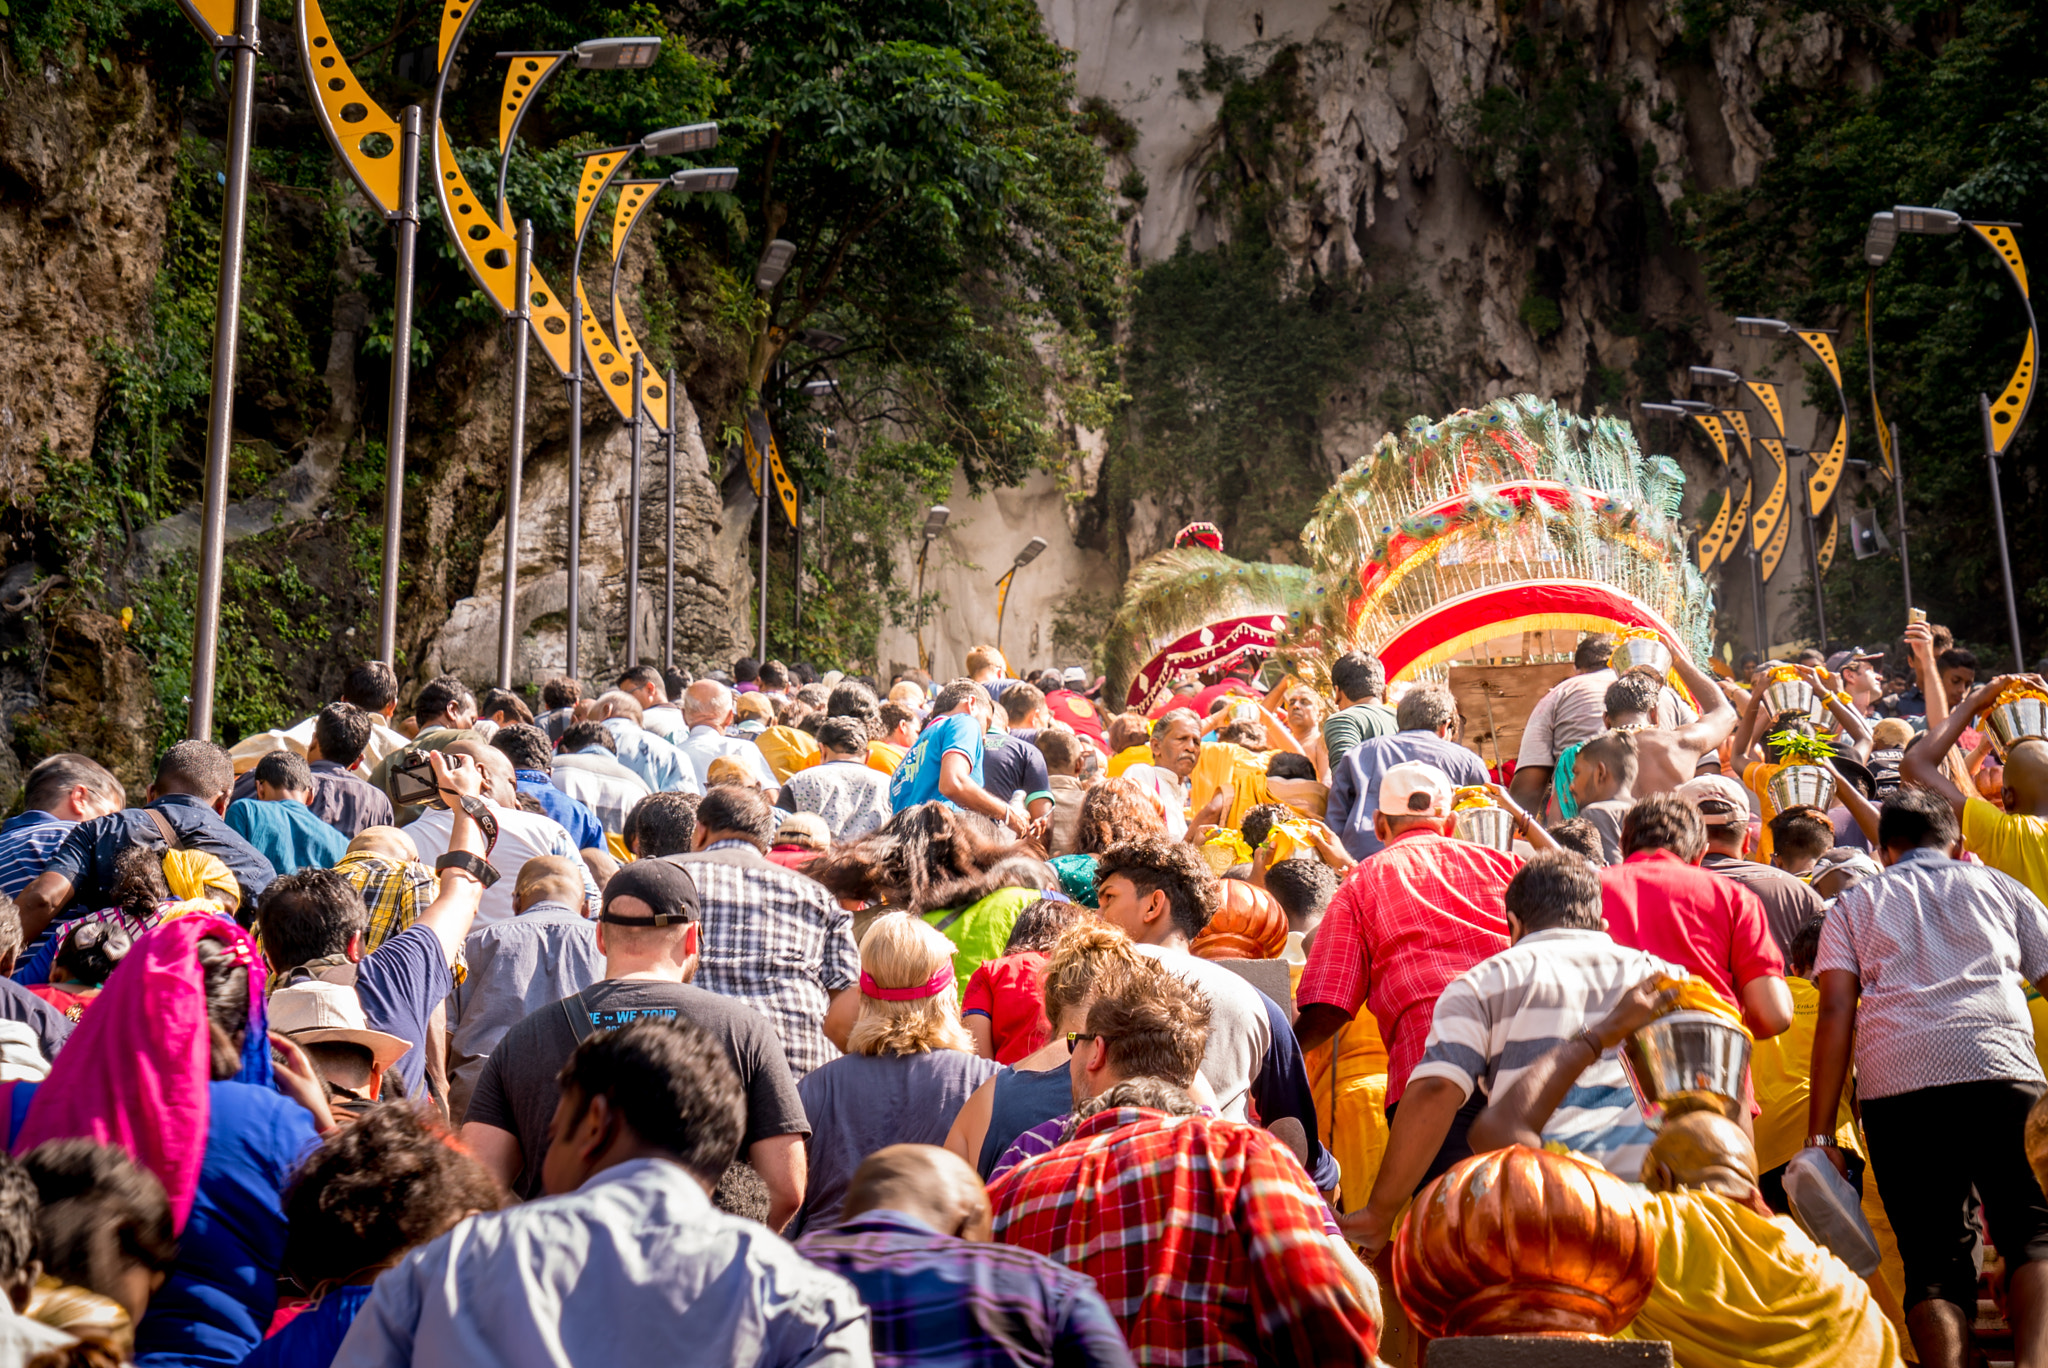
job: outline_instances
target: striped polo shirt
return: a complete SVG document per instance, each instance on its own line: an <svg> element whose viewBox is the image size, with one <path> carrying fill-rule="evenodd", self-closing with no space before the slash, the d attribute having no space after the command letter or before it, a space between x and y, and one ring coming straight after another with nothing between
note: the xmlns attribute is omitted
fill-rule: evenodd
<svg viewBox="0 0 2048 1368"><path fill-rule="evenodd" d="M1549 1050L1602 1019L1628 990L1657 973L1684 978L1684 968L1642 951L1619 945L1604 931L1553 927L1533 932L1454 979L1438 999L1422 1060L1410 1076L1410 1085L1430 1076L1453 1082L1468 1098L1475 1086L1493 1099ZM1576 1081L1543 1129L1543 1139L1583 1154L1628 1181L1635 1181L1654 1133L1645 1122L1615 1051L1595 1062Z"/></svg>

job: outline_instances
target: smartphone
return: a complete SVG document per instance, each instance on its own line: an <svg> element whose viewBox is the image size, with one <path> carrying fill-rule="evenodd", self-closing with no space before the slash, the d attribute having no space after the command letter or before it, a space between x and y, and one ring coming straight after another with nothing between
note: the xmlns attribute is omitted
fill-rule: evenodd
<svg viewBox="0 0 2048 1368"><path fill-rule="evenodd" d="M1908 612L1909 625L1918 625L1927 623L1927 615L1925 611L1917 608L1910 608Z"/></svg>

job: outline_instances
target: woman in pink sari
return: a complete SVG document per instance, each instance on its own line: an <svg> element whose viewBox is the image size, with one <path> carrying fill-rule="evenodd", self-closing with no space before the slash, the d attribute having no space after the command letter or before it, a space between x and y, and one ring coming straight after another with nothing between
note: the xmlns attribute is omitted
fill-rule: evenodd
<svg viewBox="0 0 2048 1368"><path fill-rule="evenodd" d="M41 1084L14 1084L4 1106L14 1154L49 1141L79 1137L122 1147L163 1183L180 1240L178 1262L136 1331L136 1362L147 1367L237 1364L260 1343L275 1310L286 1227L281 1198L293 1171L334 1122L303 1058L287 1041L278 1046L291 1065L273 1072L272 1039L265 1030L263 961L251 937L230 920L202 915L174 920L142 936L115 971Z"/></svg>

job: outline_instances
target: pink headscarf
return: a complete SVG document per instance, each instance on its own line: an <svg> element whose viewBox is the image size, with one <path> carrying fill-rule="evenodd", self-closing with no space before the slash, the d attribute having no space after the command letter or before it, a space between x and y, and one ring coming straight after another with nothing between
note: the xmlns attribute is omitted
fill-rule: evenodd
<svg viewBox="0 0 2048 1368"><path fill-rule="evenodd" d="M250 1020L239 1081L270 1086L271 1072L264 1008L264 967L253 939L234 922L211 915L175 919L143 936L115 970L36 1091L12 1150L18 1155L51 1140L82 1138L121 1147L159 1179L168 1196L175 1229L182 1231L192 1208L204 1156L210 1116L211 1049L203 973L196 954L200 940L215 939L233 951L249 972Z"/></svg>

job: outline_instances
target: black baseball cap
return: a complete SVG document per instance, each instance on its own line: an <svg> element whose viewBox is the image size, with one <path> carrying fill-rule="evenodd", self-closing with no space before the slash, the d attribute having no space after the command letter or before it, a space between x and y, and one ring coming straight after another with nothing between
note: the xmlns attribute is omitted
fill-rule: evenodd
<svg viewBox="0 0 2048 1368"><path fill-rule="evenodd" d="M681 866L661 859L647 859L627 864L611 877L603 891L599 921L621 926L658 927L697 921L701 915L700 896L693 879ZM621 916L613 912L613 903L622 896L638 899L653 910L653 918Z"/></svg>

